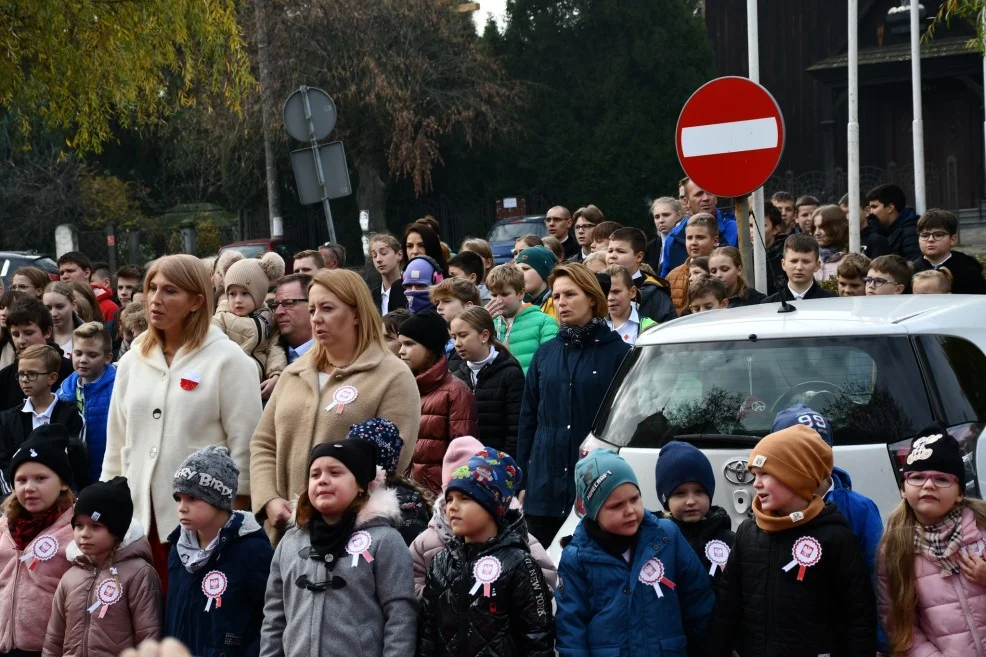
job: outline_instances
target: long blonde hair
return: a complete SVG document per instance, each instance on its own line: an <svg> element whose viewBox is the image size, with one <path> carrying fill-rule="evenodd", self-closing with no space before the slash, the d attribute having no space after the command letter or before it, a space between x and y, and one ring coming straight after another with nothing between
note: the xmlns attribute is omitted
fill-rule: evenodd
<svg viewBox="0 0 986 657"><path fill-rule="evenodd" d="M917 601L916 579L914 568L914 537L918 520L906 499L902 499L890 516L879 547L879 554L884 563L890 604L885 626L893 656L905 656L912 646L912 630L914 626ZM986 502L977 499L965 498L956 505L968 508L975 514L977 525L986 529Z"/></svg>
<svg viewBox="0 0 986 657"><path fill-rule="evenodd" d="M203 343L208 333L211 322L211 317L208 310L213 308L213 293L210 273L207 266L196 257L185 254L176 254L162 257L156 261L145 276L143 291L145 296L149 296L149 287L153 279L160 274L178 288L194 296L203 296L202 306L186 318L182 338L182 345L189 350L198 349ZM165 349L165 337L162 331L154 327L150 322L148 317L148 328L144 335L140 349L141 354L146 357L156 348Z"/></svg>
<svg viewBox="0 0 986 657"><path fill-rule="evenodd" d="M368 288L362 277L352 271L344 269L321 269L316 272L309 286L309 294L312 287L318 285L336 296L341 302L354 310L357 318L357 327L356 353L357 359L370 345L375 345L382 349L387 349L382 330L382 320L377 308L373 301ZM314 367L319 371L328 370L331 366L327 352L316 339L310 351Z"/></svg>

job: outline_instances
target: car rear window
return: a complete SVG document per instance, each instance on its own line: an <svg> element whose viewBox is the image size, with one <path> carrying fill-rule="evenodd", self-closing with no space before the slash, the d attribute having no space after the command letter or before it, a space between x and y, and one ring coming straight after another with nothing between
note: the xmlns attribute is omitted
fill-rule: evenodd
<svg viewBox="0 0 986 657"><path fill-rule="evenodd" d="M882 336L738 341L644 346L636 348L624 363L595 421L594 436L620 447L658 447L679 436L701 436L709 440L717 436L763 436L770 433L776 413L801 402L824 416L833 426L836 445L890 443L913 434L932 420L931 408L914 349L908 338Z"/></svg>
<svg viewBox="0 0 986 657"><path fill-rule="evenodd" d="M516 240L526 235L531 234L539 236L543 236L547 234L547 228L542 221L519 221L495 225L491 230L487 239L490 242Z"/></svg>

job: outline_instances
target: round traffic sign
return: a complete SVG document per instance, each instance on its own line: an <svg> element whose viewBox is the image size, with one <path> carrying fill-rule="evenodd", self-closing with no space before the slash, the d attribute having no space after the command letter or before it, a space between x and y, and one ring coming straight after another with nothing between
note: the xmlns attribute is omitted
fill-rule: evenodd
<svg viewBox="0 0 986 657"><path fill-rule="evenodd" d="M724 197L743 196L761 187L776 169L783 151L785 132L782 113L775 99L764 87L746 78L729 76L713 80L700 87L687 101L679 117L676 132L676 147L680 163L688 176L696 185L713 194Z"/></svg>
<svg viewBox="0 0 986 657"><path fill-rule="evenodd" d="M283 120L288 133L295 139L302 141L309 141L313 138L317 140L323 139L331 133L335 125L337 117L337 110L333 101L326 92L318 88L302 86L288 97L283 107ZM309 104L314 131L314 135L310 134L305 108L305 99L306 95Z"/></svg>

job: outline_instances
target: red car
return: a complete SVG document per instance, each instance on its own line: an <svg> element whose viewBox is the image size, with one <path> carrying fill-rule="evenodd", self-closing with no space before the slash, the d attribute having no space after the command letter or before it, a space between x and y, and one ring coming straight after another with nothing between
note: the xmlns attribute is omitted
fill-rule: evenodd
<svg viewBox="0 0 986 657"><path fill-rule="evenodd" d="M286 241L284 237L274 237L240 241L220 247L219 254L229 250L235 250L241 252L245 258L257 257L268 251L274 251L284 259L286 272L292 272L293 255L300 250Z"/></svg>

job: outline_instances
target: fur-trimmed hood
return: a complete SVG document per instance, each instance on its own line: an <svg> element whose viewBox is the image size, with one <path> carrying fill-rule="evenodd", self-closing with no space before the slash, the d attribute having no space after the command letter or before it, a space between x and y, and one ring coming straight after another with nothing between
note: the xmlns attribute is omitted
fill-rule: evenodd
<svg viewBox="0 0 986 657"><path fill-rule="evenodd" d="M368 485L369 498L366 504L357 516L355 524L356 529L385 525L396 527L401 527L402 515L396 489L386 488L386 473L381 467L377 465L376 478ZM292 512L289 527L297 527L297 506L300 495L295 495L291 502Z"/></svg>
<svg viewBox="0 0 986 657"><path fill-rule="evenodd" d="M123 539L118 546L114 560L114 564L129 559L142 559L152 564L152 556L149 543L146 539L143 527L134 517ZM82 553L75 540L72 540L66 548L66 559L74 565L91 570L97 567Z"/></svg>

